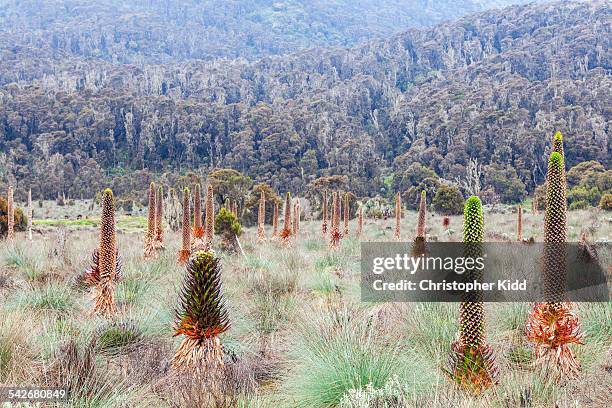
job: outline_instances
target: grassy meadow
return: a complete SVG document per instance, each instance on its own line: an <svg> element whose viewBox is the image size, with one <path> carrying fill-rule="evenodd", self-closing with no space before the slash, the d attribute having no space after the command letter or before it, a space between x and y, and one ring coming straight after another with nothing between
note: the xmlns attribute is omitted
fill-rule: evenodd
<svg viewBox="0 0 612 408"><path fill-rule="evenodd" d="M582 367L579 378L557 384L544 378L533 364L533 354L522 333L530 304L487 304L487 338L496 353L501 372L499 384L476 398L455 387L443 371L458 330L458 304L409 303L401 304L368 304L360 301L360 241L352 234L342 240L340 250L332 253L321 237L319 221L303 221L298 240L288 249L274 242L258 243L255 228L247 228L240 239L246 256L221 252L224 290L232 326L222 337L227 367L221 390L214 391L195 376L176 374L169 365L181 339L173 336L174 311L184 271L175 259L180 243L179 233L165 230L166 249L153 261L143 261L144 213L120 214L117 219L119 249L123 262L123 275L115 291L119 312L117 322L92 316L92 294L78 284L78 275L87 267L98 238L96 212L89 212L86 202L58 208L46 201L41 209L35 208L34 240L30 243L21 232L13 242L0 241L0 384L50 386L68 382L74 389L68 407L331 407L352 408L419 407L599 407L612 406L612 305L608 303L577 304L586 344L575 348ZM592 241L611 241L612 221L610 214L593 209L569 212L569 239L576 242L583 229ZM499 212L485 211L485 241L516 240L516 213L508 207ZM451 217L450 229L443 228L441 216L427 214L429 240L461 240L462 217ZM395 219L364 221L363 241L392 241ZM542 241L543 212L536 216L528 211L523 214L524 237ZM414 236L416 213L406 211L402 224L402 238L409 242ZM356 220L350 221L351 233L356 230Z"/></svg>

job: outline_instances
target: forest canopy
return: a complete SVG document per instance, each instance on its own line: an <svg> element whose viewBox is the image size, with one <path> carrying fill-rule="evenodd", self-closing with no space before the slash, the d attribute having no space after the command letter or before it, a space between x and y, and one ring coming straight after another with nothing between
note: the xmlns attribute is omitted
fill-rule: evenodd
<svg viewBox="0 0 612 408"><path fill-rule="evenodd" d="M252 61L238 60L186 61L129 65L57 49L45 53L8 43L3 33L0 49L0 182L16 184L18 197L30 185L36 198L63 195L92 197L106 184L128 191L141 191L150 179L163 174L175 180L191 172L202 178L217 168L235 169L257 183L266 183L277 191L304 192L316 178L338 175L347 177L356 195L386 195L416 187L412 180L424 174L430 189L437 181L458 186L465 195L481 190L503 201L515 203L543 183L552 134L558 129L564 134L567 169L585 161L597 161L605 168L610 168L610 90L612 86L611 9L605 1L516 6L500 11L488 11L429 29L413 30L350 48L317 48L288 55L267 57ZM596 199L592 196L580 198L587 203Z"/></svg>

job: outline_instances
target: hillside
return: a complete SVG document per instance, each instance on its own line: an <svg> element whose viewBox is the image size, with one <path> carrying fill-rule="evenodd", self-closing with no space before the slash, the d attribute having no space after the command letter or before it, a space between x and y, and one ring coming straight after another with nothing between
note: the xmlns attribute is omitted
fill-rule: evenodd
<svg viewBox="0 0 612 408"><path fill-rule="evenodd" d="M477 165L483 185L500 184L531 191L545 178L547 147L555 129L564 132L568 167L585 160L597 160L610 168L609 126L612 115L609 90L612 86L611 7L605 0L586 3L563 2L539 5L515 6L499 11L489 11L424 30L412 30L381 40L373 40L352 48L321 48L252 61L189 61L156 65L119 65L63 53L46 58L4 48L0 74L0 151L6 164L0 177L34 185L35 192L52 198L59 191L89 195L98 190L105 178L119 193L135 188L118 181L121 175L138 169L143 180L151 173L196 171L205 174L211 167L232 167L279 190L302 191L311 180L321 175L347 174L357 194L371 194L389 191L388 176L395 175L394 189L405 189L401 176L410 164L417 161L445 179L464 184L469 165Z"/></svg>
<svg viewBox="0 0 612 408"><path fill-rule="evenodd" d="M335 45L349 46L368 39L391 35L411 27L429 27L446 20L452 20L471 13L505 5L525 3L529 0L467 0L458 2L450 0L385 0L384 5L376 0L312 0L308 1L286 0L131 0L98 0L94 2L83 0L56 1L52 0L1 0L0 5L0 43L8 47L25 47L39 55L61 53L122 63L159 63L192 59L237 58L255 59L267 55L281 54L306 48Z"/></svg>

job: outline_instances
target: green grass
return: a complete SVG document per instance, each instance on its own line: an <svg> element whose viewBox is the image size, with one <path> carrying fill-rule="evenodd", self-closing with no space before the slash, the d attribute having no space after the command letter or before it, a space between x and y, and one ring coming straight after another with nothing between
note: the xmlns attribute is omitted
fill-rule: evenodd
<svg viewBox="0 0 612 408"><path fill-rule="evenodd" d="M135 347L142 341L142 335L136 326L131 323L125 322L113 322L100 327L96 332L97 339L96 344L96 349L101 352L112 355L115 355Z"/></svg>
<svg viewBox="0 0 612 408"><path fill-rule="evenodd" d="M65 219L55 219L51 218L45 219L35 219L33 221L33 226L57 227L61 226L72 227L97 227L100 221L99 218ZM144 229L147 224L147 219L143 216L120 216L117 221L117 228L123 230L133 230Z"/></svg>
<svg viewBox="0 0 612 408"><path fill-rule="evenodd" d="M34 226L48 226L52 227L65 226L82 226L95 227L99 225L99 219L82 219L78 220L64 219L34 219L32 222Z"/></svg>
<svg viewBox="0 0 612 408"><path fill-rule="evenodd" d="M49 311L67 314L74 308L74 296L67 287L56 284L50 284L23 294L20 300L26 307L41 311Z"/></svg>
<svg viewBox="0 0 612 408"><path fill-rule="evenodd" d="M575 406L599 406L597 396L605 394L609 346L612 342L612 307L610 303L576 304L576 310L585 332L585 345L573 347L583 368L579 379L558 384L546 382L530 366L533 361L532 348L525 342L523 330L530 304L487 304L487 339L496 352L501 369L501 383L483 396L473 397L457 389L442 372L458 330L458 304L409 303L403 304L371 304L360 301L359 242L353 235L343 239L338 251L329 251L328 242L320 239L320 222L304 221L301 238L288 249L275 242L257 243L255 228L247 228L241 239L246 257L215 248L222 259L222 282L232 326L221 338L226 351L237 358L236 364L228 359L228 367L236 367L243 380L255 378L254 388L236 401L235 406L254 407L396 408L400 406L438 407ZM118 234L118 245L124 263L123 280L116 287L116 300L120 312L117 321L131 321L136 329L126 331L116 330L110 320L90 316L94 292L71 290L72 278L87 267L98 239L98 229L87 224L43 221L32 243L23 239L23 233L15 243L0 242L0 267L12 285L0 287L0 382L26 384L44 377L69 340L75 340L83 351L93 335L99 340L94 352L100 381L109 388L90 382L67 405L74 407L149 406L169 408L171 392L161 386L172 374L165 370L182 337L173 337L174 311L186 269L175 262L181 234L166 230L166 250L152 261L143 261L144 217L127 217L121 214L118 223L125 233ZM394 219L365 221L363 241L384 241L392 238ZM516 213L486 215L486 232L514 234ZM593 234L595 240L612 236L606 213L569 212L573 226L583 219L596 219L599 226ZM537 217L525 211L524 229L541 241L543 214ZM415 228L416 213L407 210L402 226L403 237L408 241ZM441 217L428 218L428 233L444 239ZM461 217L451 217L451 227L461 232ZM58 225L73 226L66 235L57 234ZM59 236L67 236L66 246L59 245ZM135 354L130 347L136 343L142 350ZM609 259L608 254L600 252L601 259ZM353 219L351 233L357 227Z"/></svg>
<svg viewBox="0 0 612 408"><path fill-rule="evenodd" d="M355 309L347 309L344 305L337 308L325 311L317 310L309 310L307 314L310 318L297 329L298 337L292 338L290 354L290 365L292 369L283 387L283 396L286 406L305 407L330 407L337 406L346 394L352 391L370 387L375 389L383 387L392 379L394 374L405 375L415 368L416 359L403 359L401 347L390 340L377 336L372 320Z"/></svg>

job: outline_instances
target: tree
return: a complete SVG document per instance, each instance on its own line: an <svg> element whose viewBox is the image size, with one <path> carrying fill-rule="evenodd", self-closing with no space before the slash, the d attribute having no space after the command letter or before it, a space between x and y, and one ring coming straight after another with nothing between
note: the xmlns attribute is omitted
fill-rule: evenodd
<svg viewBox="0 0 612 408"><path fill-rule="evenodd" d="M412 187L416 187L422 184L424 180L429 179L436 180L439 178L435 171L417 162L413 162L403 171L400 169L394 174L392 187L394 191L406 191ZM418 192L420 198L420 191L419 193Z"/></svg>
<svg viewBox="0 0 612 408"><path fill-rule="evenodd" d="M227 199L231 199L232 202L240 202L242 206L244 203L244 198L251 187L252 181L250 177L244 175L238 171L231 169L217 169L208 174L207 181L208 183L213 189L220 199L220 203L225 203Z"/></svg>
<svg viewBox="0 0 612 408"><path fill-rule="evenodd" d="M508 165L493 164L485 167L485 184L492 187L496 193L500 196L501 201L505 203L516 203L520 202L524 199L526 194L525 185L518 177L514 168Z"/></svg>
<svg viewBox="0 0 612 408"><path fill-rule="evenodd" d="M432 205L435 211L445 215L456 215L461 214L463 208L464 200L463 196L456 186L448 184L441 184L438 188L432 201Z"/></svg>

